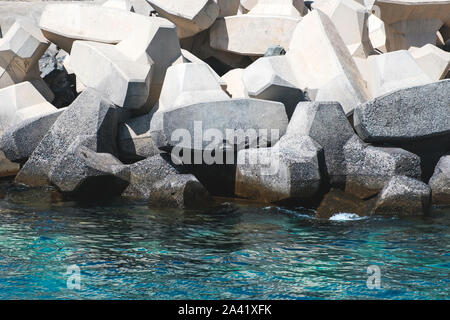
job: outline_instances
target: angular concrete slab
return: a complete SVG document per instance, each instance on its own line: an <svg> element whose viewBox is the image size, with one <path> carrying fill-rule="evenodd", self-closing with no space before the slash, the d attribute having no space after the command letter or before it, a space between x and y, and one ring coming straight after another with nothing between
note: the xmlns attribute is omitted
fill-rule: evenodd
<svg viewBox="0 0 450 320"><path fill-rule="evenodd" d="M300 17L305 15L307 11L303 0L258 0L256 4L250 10L247 14L251 15L268 16L279 16L296 17Z"/></svg>
<svg viewBox="0 0 450 320"><path fill-rule="evenodd" d="M265 145L275 144L281 136L285 133L288 121L284 105L277 102L253 99L230 99L226 100L206 102L187 105L165 112L161 113L161 131L156 143L159 148L169 148L176 147L180 149L195 150L214 150L234 145L236 151L248 146L254 146L265 143Z"/></svg>
<svg viewBox="0 0 450 320"><path fill-rule="evenodd" d="M148 199L149 207L166 208L193 209L195 208L200 209L204 209L208 207L212 204L212 198L207 190L193 174L179 174L168 176L154 184L151 188L151 193Z"/></svg>
<svg viewBox="0 0 450 320"><path fill-rule="evenodd" d="M297 85L297 81L286 56L275 56L271 57L262 57L246 68L242 75L242 80L249 96L252 98L282 102L285 106L287 115L290 118L294 111L297 104L305 99L303 91Z"/></svg>
<svg viewBox="0 0 450 320"><path fill-rule="evenodd" d="M436 32L445 24L450 25L450 0L377 0L374 4L379 9L380 19L384 21L386 25L387 37L386 47L388 52L397 50L406 49L412 46L421 47L427 43L436 44Z"/></svg>
<svg viewBox="0 0 450 320"><path fill-rule="evenodd" d="M450 96L448 93L450 89L450 79L425 85L413 87L396 91L374 99L358 107L354 113L354 126L359 136L366 142L406 142L418 141L428 137L437 137L448 136L450 133Z"/></svg>
<svg viewBox="0 0 450 320"><path fill-rule="evenodd" d="M0 149L4 152L6 157L11 161L22 162L28 158L51 127L59 116L67 109L65 108L52 111L27 119L9 127L1 136L0 141Z"/></svg>
<svg viewBox="0 0 450 320"><path fill-rule="evenodd" d="M159 14L177 25L178 36L181 38L189 37L209 28L214 22L219 15L220 11L219 5L213 0L192 0L188 1L160 0L147 0Z"/></svg>
<svg viewBox="0 0 450 320"><path fill-rule="evenodd" d="M405 176L394 176L383 189L379 195L371 214L380 215L397 215L401 216L422 215L426 214L430 208L431 200L431 190L429 186L422 182Z"/></svg>
<svg viewBox="0 0 450 320"><path fill-rule="evenodd" d="M237 15L240 5L240 0L214 0L217 4L218 5L220 10L219 15L218 17L222 17L231 16Z"/></svg>
<svg viewBox="0 0 450 320"><path fill-rule="evenodd" d="M293 33L301 18L297 18L278 16L242 15L219 18L213 25L210 30L210 44L212 48L241 55L256 56L262 56L270 46L279 45L284 47L288 47ZM252 30L252 32L242 32L242 30Z"/></svg>
<svg viewBox="0 0 450 320"><path fill-rule="evenodd" d="M416 179L421 179L421 160L417 155L400 148L388 148L371 146L362 142L355 134L346 144L344 148L345 168L346 172L345 179L345 192L350 193L362 199L368 198L380 192L386 184L393 176L400 175L407 176Z"/></svg>
<svg viewBox="0 0 450 320"><path fill-rule="evenodd" d="M115 44L127 38L140 27L143 28L148 24L150 18L123 10L99 6L95 6L83 3L69 3L65 4L48 4L43 12L41 16L39 25L45 37L70 54L73 41L78 40L83 40ZM66 18L71 16L71 20Z"/></svg>
<svg viewBox="0 0 450 320"><path fill-rule="evenodd" d="M38 27L34 25L32 21L26 19L22 19L15 22L0 41L0 89L25 81L31 82L40 93L50 102L54 99L54 95L47 85L40 77L39 64L39 60L42 56L48 47L49 43L42 34Z"/></svg>
<svg viewBox="0 0 450 320"><path fill-rule="evenodd" d="M259 0L240 0L240 9L243 14L247 13L256 6Z"/></svg>
<svg viewBox="0 0 450 320"><path fill-rule="evenodd" d="M450 155L446 155L440 159L434 171L432 178L430 179L429 184L432 190L432 200L433 204L442 205L450 205Z"/></svg>
<svg viewBox="0 0 450 320"><path fill-rule="evenodd" d="M118 114L119 110L110 102L106 100L95 90L88 88L80 94L77 98L56 121L48 132L44 136L19 173L14 182L31 186L36 186L49 185L48 174L58 158L67 150L77 137L82 136L92 136L93 138L89 148L93 151L101 153L109 153L113 155L117 154L116 138L118 121Z"/></svg>
<svg viewBox="0 0 450 320"><path fill-rule="evenodd" d="M150 128L151 114L147 114L130 119L119 125L118 137L119 157L122 162L130 162L142 160L160 153L153 140L150 133Z"/></svg>
<svg viewBox="0 0 450 320"><path fill-rule="evenodd" d="M173 64L182 63L198 63L205 64L215 76L219 82L222 88L222 89L226 90L227 85L215 71L205 62L187 50L183 49L181 49L181 53L182 55L180 59L176 62Z"/></svg>
<svg viewBox="0 0 450 320"><path fill-rule="evenodd" d="M339 34L344 41L352 56L367 57L373 49L370 42L368 25L369 11L366 7L353 0L321 0L313 2L312 7L325 13L333 22Z"/></svg>
<svg viewBox="0 0 450 320"><path fill-rule="evenodd" d="M416 62L410 53L404 49L380 55L371 55L366 61L365 73L363 73L363 76L366 81L368 90L373 98L378 97L393 91L414 86L423 85L433 82L433 81Z"/></svg>
<svg viewBox="0 0 450 320"><path fill-rule="evenodd" d="M372 47L382 52L382 53L386 53L387 52L386 45L386 30L384 22L380 19L374 14L371 14L368 18L368 27L369 37Z"/></svg>
<svg viewBox="0 0 450 320"><path fill-rule="evenodd" d="M131 60L119 51L115 45L86 41L75 41L72 48L70 66L76 75L84 86L95 88L111 100L115 105L126 108L139 110L148 100L150 87L153 63L147 64L141 64Z"/></svg>
<svg viewBox="0 0 450 320"><path fill-rule="evenodd" d="M363 200L351 194L345 192L339 189L331 189L323 198L320 204L317 209L315 217L321 219L329 219L336 214L348 213L349 214L355 214L361 217L369 215L374 203L374 199L368 200Z"/></svg>
<svg viewBox="0 0 450 320"><path fill-rule="evenodd" d="M106 45L101 47L109 54L101 53L104 58L100 59L98 49L96 54L97 58L88 62L95 64L94 60L103 60L96 68L102 68L108 65L113 65L115 70L120 70L122 81L113 84L125 87L120 84L136 81L139 87L138 91L141 91L143 78L148 86L150 66L154 65L149 92L145 93L140 92L136 93L134 88L130 88L129 92L123 92L123 87L118 93L112 92L106 92L105 85L99 85L102 81L109 78L106 74L109 70L89 75L85 68L80 71L84 73L78 83L90 86L82 80L87 78L96 86L104 93L111 96L121 107L125 103L129 107L143 113L148 112L158 100L167 68L180 58L181 52L175 25L164 18L149 17L113 8L98 7L82 4L54 4L47 6L41 17L41 28L48 39L55 43L69 53L75 40L84 40L114 45L114 50ZM72 20L67 21L60 16L74 16ZM144 94L149 98L142 103ZM72 54L71 60L77 59Z"/></svg>
<svg viewBox="0 0 450 320"><path fill-rule="evenodd" d="M243 74L245 69L237 68L230 71L223 75L221 79L226 83L226 90L229 95L233 98L248 98L249 96L247 90L243 81Z"/></svg>
<svg viewBox="0 0 450 320"><path fill-rule="evenodd" d="M420 48L412 47L408 50L411 54L414 59L420 67L433 81L437 81L445 78L450 70L450 52L447 52L431 44L428 44Z"/></svg>
<svg viewBox="0 0 450 320"><path fill-rule="evenodd" d="M21 83L0 89L0 132L4 131L9 127L14 125L24 120L40 115L57 110L54 106L47 101L35 88L30 82L21 82Z"/></svg>
<svg viewBox="0 0 450 320"><path fill-rule="evenodd" d="M322 150L321 146L308 136L285 136L272 148L249 149L239 151L238 155L236 177L236 195L249 199L270 202L276 202L284 200L312 198L318 191L321 183L321 173L320 154Z"/></svg>
<svg viewBox="0 0 450 320"><path fill-rule="evenodd" d="M203 102L212 101L225 100L229 99L228 95L222 90L216 76L206 64L202 63L188 63L184 64L178 64L168 68L166 76L159 101L159 111L166 111L177 108L181 106Z"/></svg>
<svg viewBox="0 0 450 320"><path fill-rule="evenodd" d="M80 136L75 140L61 156L56 159L49 173L49 180L54 185L63 193L76 197L100 199L99 198L118 196L123 192L128 185L129 176L129 172L123 169L122 163L112 155L108 153L99 153L95 152L83 145L85 139L90 139L90 136Z"/></svg>
<svg viewBox="0 0 450 320"><path fill-rule="evenodd" d="M135 12L135 11L132 4L130 0L108 0L101 5L104 7L114 8L118 9L131 12Z"/></svg>
<svg viewBox="0 0 450 320"><path fill-rule="evenodd" d="M286 56L290 61L291 67L297 78L297 84L302 89L309 89L317 92L315 96L309 98L319 101L338 101L342 106L347 114L352 112L356 106L368 100L369 96L366 90L364 81L344 42L338 33L330 18L318 10L314 10L306 15L298 25L294 33Z"/></svg>
<svg viewBox="0 0 450 320"><path fill-rule="evenodd" d="M19 172L20 168L20 164L12 162L8 159L7 159L2 151L0 151L0 177L13 177Z"/></svg>
<svg viewBox="0 0 450 320"><path fill-rule="evenodd" d="M286 134L291 135L309 136L323 147L328 177L332 185L344 185L346 170L346 163L343 151L344 146L351 137L355 135L353 130L349 122L346 117L342 107L338 102L301 102L297 106L288 126Z"/></svg>

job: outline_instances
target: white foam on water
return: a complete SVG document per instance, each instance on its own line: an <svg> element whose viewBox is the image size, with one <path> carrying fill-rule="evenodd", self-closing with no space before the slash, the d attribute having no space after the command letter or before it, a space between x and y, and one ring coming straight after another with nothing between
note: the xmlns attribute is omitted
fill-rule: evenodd
<svg viewBox="0 0 450 320"><path fill-rule="evenodd" d="M356 214L352 213L337 213L330 217L329 220L334 221L353 221L365 219L367 217L361 217Z"/></svg>

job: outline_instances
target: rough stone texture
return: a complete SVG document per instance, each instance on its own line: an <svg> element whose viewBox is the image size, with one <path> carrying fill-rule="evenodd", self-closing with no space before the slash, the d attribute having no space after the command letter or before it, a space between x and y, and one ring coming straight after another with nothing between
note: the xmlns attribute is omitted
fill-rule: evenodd
<svg viewBox="0 0 450 320"><path fill-rule="evenodd" d="M186 209L197 208L203 209L211 204L212 200L208 192L202 184L191 174L178 174L169 176L154 184L151 188L150 196L148 200L151 207L178 208Z"/></svg>
<svg viewBox="0 0 450 320"><path fill-rule="evenodd" d="M187 2L170 0L147 0L158 13L172 22L177 25L178 37L183 38L192 36L210 27L219 15L220 11L219 5L214 0L191 0Z"/></svg>
<svg viewBox="0 0 450 320"><path fill-rule="evenodd" d="M359 216L365 216L369 215L374 204L374 199L368 200L363 200L351 194L345 192L339 189L333 189L325 195L317 209L316 217L322 219L327 219L331 218L334 214L343 213L351 213L356 214Z"/></svg>
<svg viewBox="0 0 450 320"><path fill-rule="evenodd" d="M352 0L321 0L313 2L312 7L325 13L333 22L337 30L350 52L351 56L367 57L373 49L369 37L368 20L369 12L364 5Z"/></svg>
<svg viewBox="0 0 450 320"><path fill-rule="evenodd" d="M123 193L124 196L140 199L149 199L152 193L155 184L163 180L168 176L180 174L180 170L172 165L165 155L156 155L135 163L128 166L130 173L129 185Z"/></svg>
<svg viewBox="0 0 450 320"><path fill-rule="evenodd" d="M416 141L428 137L448 136L450 133L450 96L448 93L450 90L450 80L442 80L442 81L395 91L395 92L379 97L359 106L355 111L354 116L354 126L359 136L366 142L393 142Z"/></svg>
<svg viewBox="0 0 450 320"><path fill-rule="evenodd" d="M450 53L443 50L431 44L428 44L420 48L414 47L410 47L409 51L416 62L419 66L433 81L437 81L445 78L450 70Z"/></svg>
<svg viewBox="0 0 450 320"><path fill-rule="evenodd" d="M450 205L450 155L446 155L440 159L435 169L432 177L429 182L429 184L432 190L432 200L433 204L444 205Z"/></svg>
<svg viewBox="0 0 450 320"><path fill-rule="evenodd" d="M3 177L13 177L18 173L20 169L20 165L17 163L12 162L6 158L3 152L4 151L0 151L0 178Z"/></svg>
<svg viewBox="0 0 450 320"><path fill-rule="evenodd" d="M393 91L414 86L423 85L433 82L433 80L422 70L408 51L403 50L387 53L380 55L371 55L366 61L367 66L365 68L366 72L362 72L363 77L367 84L368 89L372 97L378 97Z"/></svg>
<svg viewBox="0 0 450 320"><path fill-rule="evenodd" d="M338 101L342 106L347 115L351 113L356 106L368 100L368 96L363 79L344 42L338 33L330 18L323 13L317 10L313 10L304 17L295 30L286 56L290 61L292 69L297 78L297 84L303 90L307 88L316 92L315 96L310 98L317 101Z"/></svg>
<svg viewBox="0 0 450 320"><path fill-rule="evenodd" d="M236 177L236 195L251 199L268 202L276 202L284 200L311 198L318 192L321 184L321 156L322 148L312 138L305 136L284 136L273 148L266 148L242 150L238 153Z"/></svg>
<svg viewBox="0 0 450 320"><path fill-rule="evenodd" d="M173 166L169 160L167 155L156 155L127 166L130 173L129 178L129 185L123 193L124 196L136 199L148 200L151 206L166 207L189 208L208 205L211 201L210 195L199 181L193 175L184 173L180 167Z"/></svg>
<svg viewBox="0 0 450 320"><path fill-rule="evenodd" d="M57 109L45 99L30 82L21 82L21 83L0 89L0 133L4 131L9 127L14 125L24 120L53 111Z"/></svg>
<svg viewBox="0 0 450 320"><path fill-rule="evenodd" d="M346 163L343 149L348 140L355 134L346 117L341 105L337 102L300 102L297 107L291 119L286 132L287 135L300 135L309 136L323 147L327 171L330 182L334 185L341 185L345 182L346 167Z"/></svg>
<svg viewBox="0 0 450 320"><path fill-rule="evenodd" d="M429 209L431 202L431 190L429 186L422 182L405 176L394 176L388 182L379 195L372 212L374 214L381 214L406 216L415 215L421 215L426 214Z"/></svg>
<svg viewBox="0 0 450 320"><path fill-rule="evenodd" d="M210 30L210 44L212 48L241 55L256 56L262 56L266 52L268 48L277 45L288 47L293 33L300 19L291 17L275 16L237 15L218 19L213 25ZM255 30L255 32L241 32L244 30Z"/></svg>
<svg viewBox="0 0 450 320"><path fill-rule="evenodd" d="M405 150L398 148L390 148L376 147L364 144L355 134L347 143L344 147L345 167L345 192L353 194L362 199L375 195L383 188L390 178L396 175L402 175L418 179L421 177L421 164L419 156Z"/></svg>
<svg viewBox="0 0 450 320"><path fill-rule="evenodd" d="M61 192L80 197L99 198L119 195L124 191L128 184L129 174L120 161L108 153L96 153L84 145L95 145L96 136L78 136L65 152L56 159L48 175L50 182L56 186Z"/></svg>
<svg viewBox="0 0 450 320"><path fill-rule="evenodd" d="M39 75L39 60L49 46L49 43L42 34L38 27L28 20L19 20L12 25L5 37L0 39L0 89L25 81L31 82L47 100L52 102L54 95Z"/></svg>
<svg viewBox="0 0 450 320"><path fill-rule="evenodd" d="M288 59L284 56L276 56L272 57L266 57L260 58L246 68L242 75L242 80L249 96L253 98L280 102L284 104L288 117L291 117L297 104L304 99L303 91L297 85L295 75L291 69Z"/></svg>
<svg viewBox="0 0 450 320"><path fill-rule="evenodd" d="M236 151L248 146L255 146L259 143L275 143L285 133L288 121L284 105L277 102L253 99L231 99L226 100L192 104L168 111L160 114L161 131L156 141L157 146L161 148L169 148L174 147L191 150L215 150L226 145L235 145ZM233 135L232 141L228 141L230 132L239 135L242 131L246 136L238 136L243 140L236 143ZM203 138L202 132L198 133L198 129L203 130L203 134L210 133L217 138L213 141ZM254 136L245 134L250 131ZM277 130L275 134L271 134L273 130Z"/></svg>
<svg viewBox="0 0 450 320"><path fill-rule="evenodd" d="M95 89L87 88L57 120L41 141L17 176L15 182L32 186L48 185L48 174L59 156L65 152L76 138L82 135L95 136L98 138L91 147L93 151L100 153L106 153L117 154L116 140L118 117L119 117L117 108L110 102L106 100Z"/></svg>
<svg viewBox="0 0 450 320"><path fill-rule="evenodd" d="M30 156L41 140L57 119L66 109L60 109L58 110L52 111L23 121L8 128L3 134L0 139L0 150L2 150L7 158L12 161L21 162L25 160Z"/></svg>
<svg viewBox="0 0 450 320"><path fill-rule="evenodd" d="M130 162L142 160L160 153L153 140L150 133L150 127L151 115L147 114L129 120L119 125L118 143L120 159L125 162Z"/></svg>
<svg viewBox="0 0 450 320"><path fill-rule="evenodd" d="M365 144L356 136L339 103L335 102L300 102L297 107L288 126L287 135L297 135L308 136L312 138L323 147L327 177L331 185L336 187L345 188L346 192L351 193L360 198L367 198L378 193L392 176L401 174L417 178L421 176L420 158L416 155L398 148L380 148Z"/></svg>

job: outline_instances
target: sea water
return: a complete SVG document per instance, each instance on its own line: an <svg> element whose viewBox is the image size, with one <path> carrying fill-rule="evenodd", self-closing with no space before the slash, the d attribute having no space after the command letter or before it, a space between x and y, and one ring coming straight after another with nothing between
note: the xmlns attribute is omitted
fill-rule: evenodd
<svg viewBox="0 0 450 320"><path fill-rule="evenodd" d="M430 216L416 218L376 217L360 218L350 213L340 213L326 221L315 218L313 211L302 208L288 208L241 205L223 202L212 209L190 211L149 209L145 203L116 199L104 202L88 203L60 200L51 189L29 189L2 182L0 186L0 299L448 299L450 295L450 209L434 209ZM378 282L372 282L374 276L378 277ZM371 273L378 268L379 274Z"/></svg>

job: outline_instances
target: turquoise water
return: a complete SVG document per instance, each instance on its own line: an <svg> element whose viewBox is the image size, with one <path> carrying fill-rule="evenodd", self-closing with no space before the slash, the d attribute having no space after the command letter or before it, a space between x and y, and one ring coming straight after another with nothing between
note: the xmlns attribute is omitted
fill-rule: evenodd
<svg viewBox="0 0 450 320"><path fill-rule="evenodd" d="M104 203L88 204L61 201L51 190L31 190L13 186L3 181L0 185L0 299L293 299L448 299L450 295L450 210L436 210L429 217L404 219L375 217L357 220L322 221L314 218L308 210L299 208L291 210L281 208L253 207L222 202L215 210L201 211L151 210L141 203L116 200ZM379 265L381 273L381 289L369 289L366 284L369 265ZM67 268L73 265L80 267L80 290L67 288Z"/></svg>

